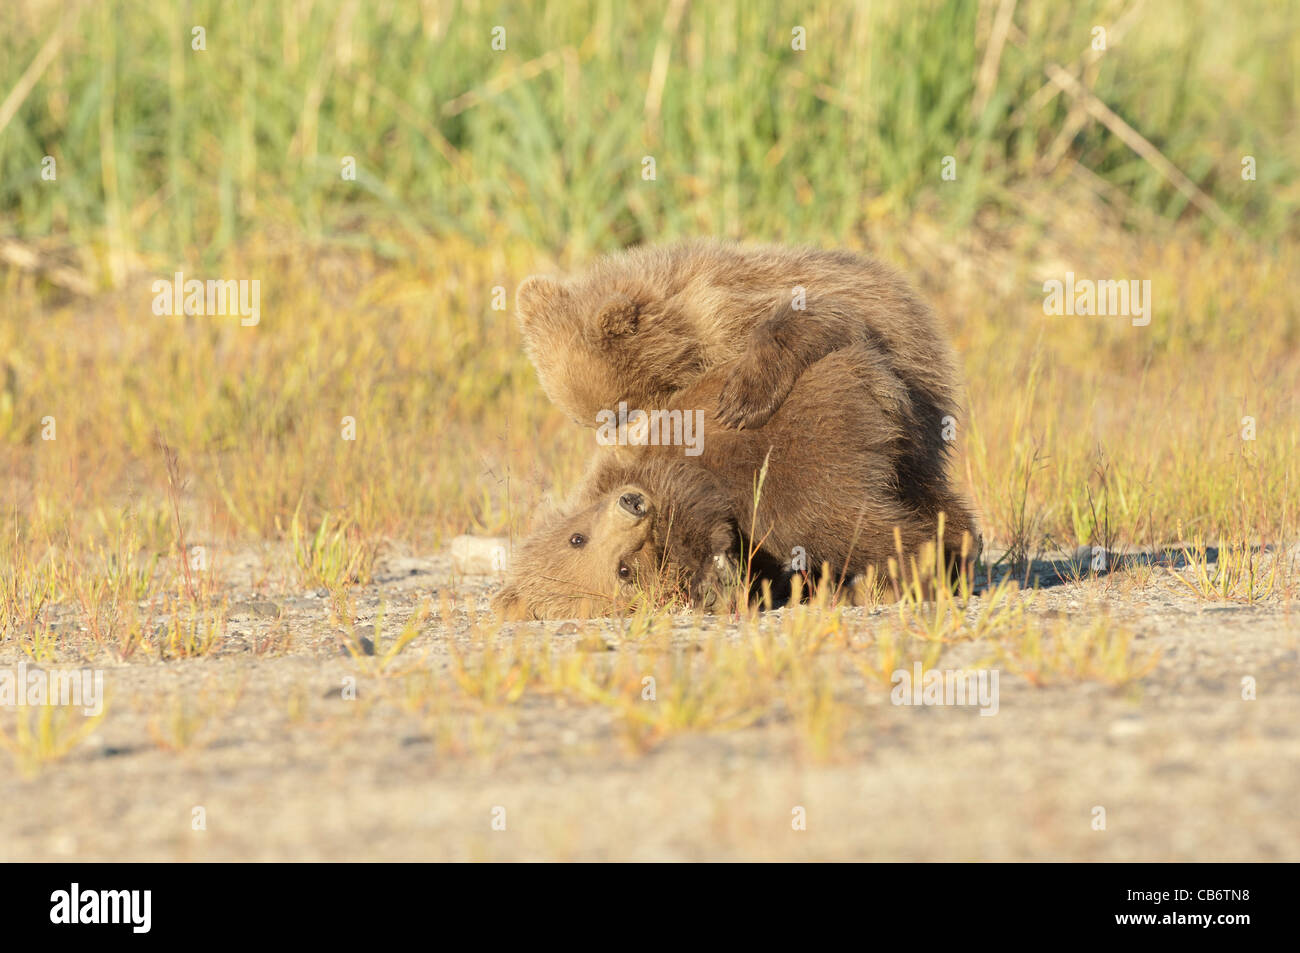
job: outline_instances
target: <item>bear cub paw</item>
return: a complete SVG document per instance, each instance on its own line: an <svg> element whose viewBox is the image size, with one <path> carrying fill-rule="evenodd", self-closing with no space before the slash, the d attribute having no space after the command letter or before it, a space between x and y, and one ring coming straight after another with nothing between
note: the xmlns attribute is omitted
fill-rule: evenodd
<svg viewBox="0 0 1300 953"><path fill-rule="evenodd" d="M757 429L763 427L779 409L794 384L796 375L780 362L761 352L752 351L739 359L727 375L719 396L716 417L722 426L731 429Z"/></svg>

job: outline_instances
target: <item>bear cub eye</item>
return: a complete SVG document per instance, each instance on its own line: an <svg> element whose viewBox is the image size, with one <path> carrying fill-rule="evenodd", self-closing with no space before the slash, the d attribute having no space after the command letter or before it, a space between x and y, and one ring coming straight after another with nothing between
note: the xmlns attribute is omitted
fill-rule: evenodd
<svg viewBox="0 0 1300 953"><path fill-rule="evenodd" d="M569 538L570 545L576 548L583 546L587 540L581 533L575 533Z"/></svg>

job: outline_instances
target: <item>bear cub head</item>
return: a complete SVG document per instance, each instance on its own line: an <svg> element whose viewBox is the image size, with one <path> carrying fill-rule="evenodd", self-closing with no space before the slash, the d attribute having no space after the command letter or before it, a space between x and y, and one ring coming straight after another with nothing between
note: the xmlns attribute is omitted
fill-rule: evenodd
<svg viewBox="0 0 1300 953"><path fill-rule="evenodd" d="M618 281L602 275L565 281L536 275L521 283L516 297L518 317L526 348L546 395L579 425L594 429L599 411L617 412L620 401L629 409L651 410L699 376L704 367L699 339L686 312L671 299L629 275Z"/></svg>
<svg viewBox="0 0 1300 953"><path fill-rule="evenodd" d="M514 551L505 585L493 600L493 608L508 619L574 618L605 614L634 603L639 597L682 596L692 604L709 609L738 582L745 542L730 511L729 499L707 471L675 461L643 459L628 465L611 464L586 494L556 514L545 519ZM772 572L767 556L760 562L764 573Z"/></svg>
<svg viewBox="0 0 1300 953"><path fill-rule="evenodd" d="M663 529L656 504L644 487L627 483L604 494L593 503L546 520L514 553L506 586L493 598L493 607L508 619L574 618L605 614L633 599L639 585L648 585L660 572L664 547L659 534Z"/></svg>

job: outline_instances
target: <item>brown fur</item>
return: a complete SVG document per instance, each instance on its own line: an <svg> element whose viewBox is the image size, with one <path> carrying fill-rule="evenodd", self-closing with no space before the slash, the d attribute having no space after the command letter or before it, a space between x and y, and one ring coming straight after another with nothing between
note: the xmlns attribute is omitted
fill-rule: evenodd
<svg viewBox="0 0 1300 953"><path fill-rule="evenodd" d="M512 554L510 574L504 588L493 598L494 607L508 618L571 618L602 614L631 595L637 585L649 585L658 578L680 578L693 595L699 596L708 585L717 556L730 559L738 549L734 520L728 508L729 500L708 471L695 465L653 457L626 459L604 454L590 484L561 512L544 521ZM619 500L630 492L644 499L645 515L639 518L630 516Z"/></svg>
<svg viewBox="0 0 1300 953"><path fill-rule="evenodd" d="M604 611L640 581L666 567L681 573L697 599L714 583L718 569L742 559L741 540L753 539L769 557L785 561L797 545L805 549L810 569L828 563L833 574L851 577L874 566L883 578L888 558L896 555L895 527L908 555L935 539L939 511L946 513L945 550L960 553L963 533L976 536L974 520L964 502L949 488L942 472L911 494L901 488L898 459L911 445L908 395L885 354L861 343L836 350L806 370L764 428L740 431L725 429L712 417L735 374L727 365L708 373L659 409L705 410L702 456L686 457L681 446L603 448L580 488L559 514L546 520L515 552L507 584L494 603L510 617L568 617ZM644 495L648 511L642 519L628 519L617 501L628 491ZM755 483L766 461L767 470L754 516ZM574 532L583 535L583 546L569 545Z"/></svg>
<svg viewBox="0 0 1300 953"><path fill-rule="evenodd" d="M944 462L943 417L958 415L955 363L930 309L890 267L848 252L734 244L705 240L660 247L641 247L603 258L582 276L567 282L533 276L519 287L518 312L526 346L549 398L581 425L594 428L598 411L616 408L621 400L636 408L666 407L668 400L723 364L731 369L718 388L715 409L724 428L753 429L766 426L805 370L829 353L859 344L872 349L870 384L880 404L889 408L901 436L894 462L903 495L923 504L926 486L941 484ZM805 288L806 309L797 311L792 305L795 287Z"/></svg>

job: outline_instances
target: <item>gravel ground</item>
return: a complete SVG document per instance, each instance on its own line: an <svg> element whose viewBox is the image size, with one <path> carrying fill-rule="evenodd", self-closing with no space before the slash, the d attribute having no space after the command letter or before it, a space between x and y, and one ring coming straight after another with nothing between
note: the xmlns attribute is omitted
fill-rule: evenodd
<svg viewBox="0 0 1300 953"><path fill-rule="evenodd" d="M1032 614L1083 622L1099 613L1135 632L1137 651L1160 650L1154 671L1122 689L1088 681L1041 688L1004 672L996 717L984 717L974 708L894 706L885 687L849 681L836 690L850 716L827 761L811 760L786 719L771 716L739 731L673 735L646 753L630 751L610 710L534 692L492 713L460 708L438 716L399 704L402 679L369 676L341 648L323 596L268 584L261 551L226 554L231 619L228 639L213 656L181 661L133 660L105 665L109 714L77 749L28 778L0 753L3 860L269 860L422 859L1299 860L1300 824L1294 809L1300 789L1300 624L1289 604L1221 605L1196 599L1159 571L1144 585L1101 580L1045 588L1034 595ZM448 555L389 554L354 602L360 636L368 636L380 600L393 620L405 617L422 600L452 593L461 604L485 607L494 579L457 574ZM450 664L449 646L469 640L462 607L450 627L432 621L399 659L434 671ZM602 650L622 637L613 626L547 623L523 628L560 644ZM975 665L983 650L968 642L946 650L941 669ZM683 622L684 641L725 637L732 625L714 618L701 635ZM251 647L291 635L288 651L257 655ZM869 632L874 614L851 608L850 627ZM0 669L25 658L13 644L0 644ZM1255 679L1255 700L1242 699L1245 677ZM347 679L356 679L356 700L342 697ZM175 751L187 730L196 740ZM15 719L0 711L7 735Z"/></svg>

